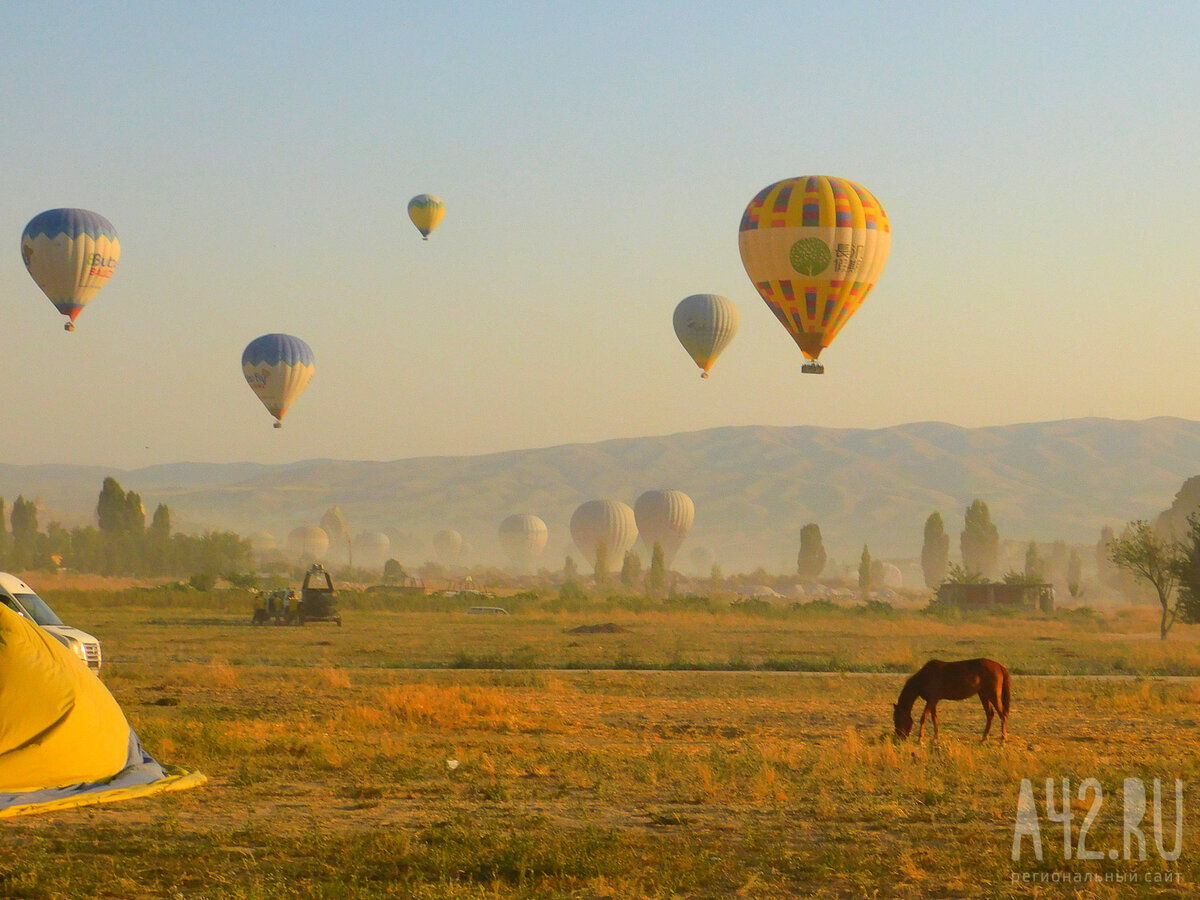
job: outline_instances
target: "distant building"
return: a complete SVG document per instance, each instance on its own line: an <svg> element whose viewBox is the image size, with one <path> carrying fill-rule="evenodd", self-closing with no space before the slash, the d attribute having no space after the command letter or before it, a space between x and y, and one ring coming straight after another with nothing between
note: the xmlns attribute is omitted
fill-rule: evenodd
<svg viewBox="0 0 1200 900"><path fill-rule="evenodd" d="M959 583L944 583L937 589L937 598L940 603L964 610L982 610L998 608L1012 608L1029 611L1053 612L1054 606L1054 587L1050 584Z"/></svg>

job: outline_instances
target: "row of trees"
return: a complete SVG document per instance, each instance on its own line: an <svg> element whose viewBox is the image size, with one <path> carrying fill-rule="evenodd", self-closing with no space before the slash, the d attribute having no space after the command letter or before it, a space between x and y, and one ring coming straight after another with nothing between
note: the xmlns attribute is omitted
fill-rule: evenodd
<svg viewBox="0 0 1200 900"><path fill-rule="evenodd" d="M172 533L170 509L161 503L155 510L149 526L140 496L136 492L123 490L115 478L105 478L96 504L97 525L67 529L55 521L40 529L36 502L18 495L7 515L5 501L0 497L0 569L30 570L62 567L84 573L133 576L190 576L197 573L220 577L253 569L250 543L232 532L214 531L200 536Z"/></svg>
<svg viewBox="0 0 1200 900"><path fill-rule="evenodd" d="M959 544L962 561L961 567L952 567L950 559L950 538L940 513L934 512L925 520L921 564L926 587L934 589L949 578L988 581L1000 576L1000 536L985 502L977 499L966 509ZM1067 582L1073 596L1079 596L1082 590L1082 562L1077 550L1060 541L1054 544L1049 561L1041 557L1034 541L1027 548L1024 572L1010 571L1003 576L1005 581L1041 582L1048 580ZM796 565L797 574L802 581L816 581L825 567L827 554L823 546L819 524L810 523L802 527ZM865 587L881 584L880 569L882 562L870 558L869 548L864 546L860 566L860 586ZM1105 559L1103 545L1112 537L1110 528L1107 538L1102 535L1097 557Z"/></svg>

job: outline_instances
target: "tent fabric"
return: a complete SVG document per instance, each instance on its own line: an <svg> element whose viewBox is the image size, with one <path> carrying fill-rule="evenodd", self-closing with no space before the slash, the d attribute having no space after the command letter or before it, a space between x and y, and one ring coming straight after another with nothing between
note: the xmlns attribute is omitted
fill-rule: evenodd
<svg viewBox="0 0 1200 900"><path fill-rule="evenodd" d="M127 799L163 791L197 786L206 780L202 774L160 765L147 755L110 692L87 666L51 635L6 607L0 604L0 817Z"/></svg>

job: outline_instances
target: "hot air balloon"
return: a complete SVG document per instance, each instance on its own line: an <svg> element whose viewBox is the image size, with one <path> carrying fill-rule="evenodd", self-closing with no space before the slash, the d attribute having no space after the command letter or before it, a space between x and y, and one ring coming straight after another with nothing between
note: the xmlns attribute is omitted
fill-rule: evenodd
<svg viewBox="0 0 1200 900"><path fill-rule="evenodd" d="M693 500L686 494L677 490L652 490L639 495L634 507L636 523L641 540L651 550L656 543L662 548L665 564L669 569L694 520L695 510Z"/></svg>
<svg viewBox="0 0 1200 900"><path fill-rule="evenodd" d="M680 342L702 371L701 378L708 378L710 370L717 358L738 332L739 314L736 306L728 298L713 294L695 294L685 298L676 306L673 317L674 330Z"/></svg>
<svg viewBox="0 0 1200 900"><path fill-rule="evenodd" d="M303 393L314 371L314 357L311 349L302 339L286 334L268 334L255 339L245 348L242 359L243 372L248 384L276 421L274 427L282 428L282 419L294 401Z"/></svg>
<svg viewBox="0 0 1200 900"><path fill-rule="evenodd" d="M608 569L619 567L623 561L625 553L632 549L638 537L638 532L634 511L626 504L612 499L601 499L586 502L578 507L573 514L570 523L571 535L578 548L595 570L598 577L605 575Z"/></svg>
<svg viewBox="0 0 1200 900"><path fill-rule="evenodd" d="M527 572L532 569L533 564L545 549L548 539L548 530L544 521L539 517L527 514L515 514L505 518L499 527L500 541L504 550L516 568L522 572Z"/></svg>
<svg viewBox="0 0 1200 900"><path fill-rule="evenodd" d="M424 240L428 240L430 234L437 228L445 213L444 203L437 196L429 194L420 194L410 200L408 206L408 213L411 220L421 233Z"/></svg>
<svg viewBox="0 0 1200 900"><path fill-rule="evenodd" d="M295 528L288 536L288 546L291 553L302 561L319 561L329 549L329 538L325 531L316 525L309 524Z"/></svg>
<svg viewBox="0 0 1200 900"><path fill-rule="evenodd" d="M457 563L463 554L463 537L457 530L447 529L436 533L433 538L433 545L435 553L439 560L448 564Z"/></svg>
<svg viewBox="0 0 1200 900"><path fill-rule="evenodd" d="M740 225L739 244L744 266L756 289L810 361L801 368L804 373L821 374L825 368L816 360L865 300L882 272L890 247L890 227L887 215L875 197L864 188L848 180L825 176L806 176L779 181L761 190L747 206Z"/></svg>
<svg viewBox="0 0 1200 900"><path fill-rule="evenodd" d="M31 276L62 315L69 317L64 330L74 331L74 320L112 275L120 257L120 243L115 229L108 220L96 213L84 209L61 208L48 210L34 217L25 228L21 240L22 258Z"/></svg>
<svg viewBox="0 0 1200 900"><path fill-rule="evenodd" d="M381 569L388 557L391 543L389 538L384 532L364 531L354 538L353 545L355 564L361 567L373 569Z"/></svg>

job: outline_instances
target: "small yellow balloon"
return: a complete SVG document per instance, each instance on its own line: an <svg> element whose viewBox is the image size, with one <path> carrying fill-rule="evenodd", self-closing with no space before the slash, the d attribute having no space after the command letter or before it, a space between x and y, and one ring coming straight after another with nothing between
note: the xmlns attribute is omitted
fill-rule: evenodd
<svg viewBox="0 0 1200 900"><path fill-rule="evenodd" d="M421 194L412 198L408 205L408 213L411 220L423 236L423 240L428 240L429 235L437 228L445 214L445 209L442 200L435 195L427 194Z"/></svg>

